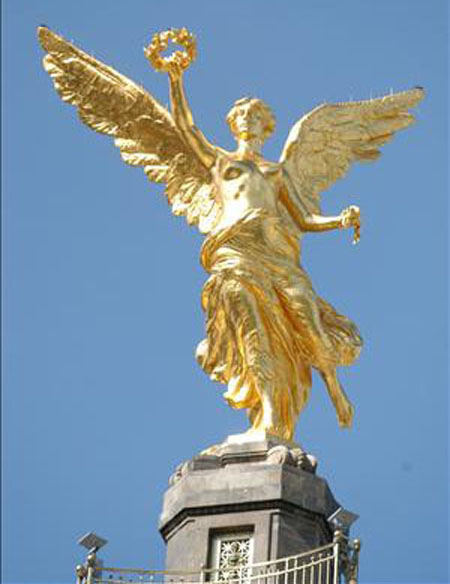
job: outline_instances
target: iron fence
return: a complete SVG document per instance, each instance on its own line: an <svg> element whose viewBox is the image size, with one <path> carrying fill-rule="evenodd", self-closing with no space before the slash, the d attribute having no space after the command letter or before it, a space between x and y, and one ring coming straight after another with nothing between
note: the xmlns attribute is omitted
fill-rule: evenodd
<svg viewBox="0 0 450 584"><path fill-rule="evenodd" d="M77 584L204 584L208 583L227 584L342 584L357 584L358 578L360 540L351 540L339 531L335 531L333 542L325 546L300 554L279 559L228 568L211 568L203 567L196 571L174 571L108 567L103 566L93 551L89 554L85 564L77 566Z"/></svg>

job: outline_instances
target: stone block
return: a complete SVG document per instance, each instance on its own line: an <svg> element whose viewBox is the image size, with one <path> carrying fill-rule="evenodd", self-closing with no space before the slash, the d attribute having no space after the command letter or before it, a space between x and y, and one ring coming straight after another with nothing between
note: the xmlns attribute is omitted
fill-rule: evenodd
<svg viewBox="0 0 450 584"><path fill-rule="evenodd" d="M297 554L332 542L332 534L327 518L339 507L325 480L315 474L316 461L304 453L298 445L282 443L278 439L268 438L254 442L233 440L211 448L179 466L170 481L171 485L165 494L160 521L160 531L167 545L166 570L200 570L202 566L213 568L217 558L213 557L214 538L242 538L245 533L251 540L251 562L262 562Z"/></svg>

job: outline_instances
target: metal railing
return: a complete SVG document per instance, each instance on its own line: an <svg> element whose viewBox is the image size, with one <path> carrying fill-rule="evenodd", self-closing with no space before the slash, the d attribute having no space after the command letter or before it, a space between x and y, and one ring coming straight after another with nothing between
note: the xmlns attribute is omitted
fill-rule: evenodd
<svg viewBox="0 0 450 584"><path fill-rule="evenodd" d="M77 584L204 584L208 582L223 584L342 584L357 584L358 576L360 543L358 539L350 540L342 531L336 531L332 543L301 554L274 560L224 569L203 567L196 571L174 571L133 569L106 567L99 562L95 550L89 553L85 564L76 567Z"/></svg>

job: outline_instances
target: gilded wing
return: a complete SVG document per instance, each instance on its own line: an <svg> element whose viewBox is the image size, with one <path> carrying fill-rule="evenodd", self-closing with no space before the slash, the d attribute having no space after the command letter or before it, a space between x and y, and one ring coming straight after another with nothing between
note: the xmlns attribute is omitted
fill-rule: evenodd
<svg viewBox="0 0 450 584"><path fill-rule="evenodd" d="M44 67L53 80L54 85L62 100L76 106L81 120L93 130L113 136L124 161L132 166L142 166L149 179L153 181L166 183L166 193L174 215L185 215L189 224L197 224L203 233L207 233L216 223L220 210L215 198L211 174L183 139L175 124L171 115L153 96L129 79L76 47L44 26L40 27L37 32L40 43L47 53L43 60Z"/></svg>
<svg viewBox="0 0 450 584"><path fill-rule="evenodd" d="M359 161L371 161L377 159L380 154L379 148L390 140L396 131L407 127L414 122L414 117L408 110L418 104L424 97L423 88L415 88L410 90L366 101L331 104L322 104L300 119L293 127L285 144L280 160L294 187L296 192L310 213L320 213L320 194L347 173L352 162Z"/></svg>

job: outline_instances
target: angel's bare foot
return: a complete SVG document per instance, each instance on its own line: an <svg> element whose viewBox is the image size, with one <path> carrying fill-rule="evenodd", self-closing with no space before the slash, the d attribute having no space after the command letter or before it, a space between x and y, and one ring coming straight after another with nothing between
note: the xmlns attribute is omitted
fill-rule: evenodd
<svg viewBox="0 0 450 584"><path fill-rule="evenodd" d="M245 433L250 436L252 435L261 439L262 436L268 435L277 436L282 439L287 440L292 440L292 429L287 427L283 422L274 406L270 397L271 396L264 392L258 405L252 408L249 412L249 416L251 428Z"/></svg>
<svg viewBox="0 0 450 584"><path fill-rule="evenodd" d="M354 408L350 402L347 399L338 405L337 410L337 415L340 428L351 428L354 414Z"/></svg>
<svg viewBox="0 0 450 584"><path fill-rule="evenodd" d="M347 397L344 390L340 384L335 370L330 370L332 371L320 372L326 384L328 392L336 411L338 420L340 427L347 428L351 427L354 413L354 409Z"/></svg>
<svg viewBox="0 0 450 584"><path fill-rule="evenodd" d="M285 432L283 425L278 412L272 401L270 394L270 390L266 390L261 397L262 413L260 424L260 427L268 434L282 437Z"/></svg>

